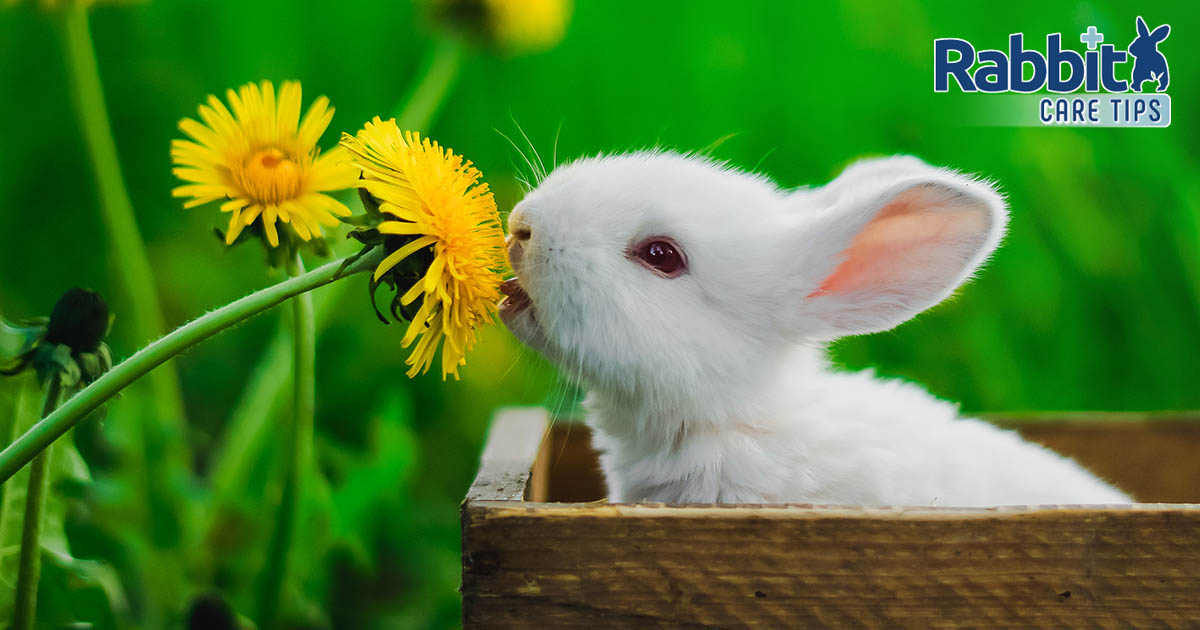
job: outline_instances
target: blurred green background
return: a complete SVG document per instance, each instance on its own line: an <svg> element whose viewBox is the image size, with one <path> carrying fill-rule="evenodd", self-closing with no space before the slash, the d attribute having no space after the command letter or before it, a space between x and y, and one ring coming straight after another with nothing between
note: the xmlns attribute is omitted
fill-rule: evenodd
<svg viewBox="0 0 1200 630"><path fill-rule="evenodd" d="M472 48L436 122L424 131L477 163L504 213L521 197L515 149L496 130L516 137L518 123L547 161L556 139L558 160L655 145L710 152L739 166L761 169L786 187L824 183L857 157L904 152L999 181L1014 214L1006 243L980 277L957 299L889 333L842 341L833 350L840 364L916 380L971 411L1082 410L1198 409L1195 362L1200 345L1200 183L1197 160L1197 12L1186 2L1140 5L1150 26L1171 23L1171 37L1159 48L1171 62L1172 127L1165 129L1000 128L967 124L980 96L932 93L932 40L964 36L979 48L1004 46L1008 32L1059 33L1077 50L1076 34L1093 24L1120 48L1132 38L1139 5L1113 3L793 2L653 2L578 1L563 43L546 52L515 57ZM316 457L320 474L306 505L285 612L294 627L441 628L458 624L458 504L473 475L489 417L501 405L538 404L569 410L572 395L552 368L521 348L500 326L487 330L458 382L405 377L399 327L379 324L361 286L340 292L318 342ZM338 110L322 146L375 115L392 116L411 89L437 36L424 11L405 2L306 2L219 0L156 0L128 6L100 6L92 12L93 34L118 149L170 328L274 281L253 243L227 251L210 232L225 221L213 206L185 211L172 196L168 143L204 96L259 79L300 79L307 102L324 93ZM251 371L286 312L279 308L196 348L176 361L188 409L185 435L131 430L145 389L135 387L112 404L104 424L85 423L75 436L94 480L57 485L58 510L74 556L96 563L44 568L42 607L63 606L100 627L182 626L185 610L199 593L215 593L246 614L278 495L278 454L271 434L255 452L237 496L215 500L205 479ZM89 286L108 296L118 319L109 343L119 358L147 343L120 325L125 304L97 206L96 188L70 99L56 19L30 6L0 12L0 313L11 319L46 313L70 286ZM71 579L86 568L102 580Z"/></svg>

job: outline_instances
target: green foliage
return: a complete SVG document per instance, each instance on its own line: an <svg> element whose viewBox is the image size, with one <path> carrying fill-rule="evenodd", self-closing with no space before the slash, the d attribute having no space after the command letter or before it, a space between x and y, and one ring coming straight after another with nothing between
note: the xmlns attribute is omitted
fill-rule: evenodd
<svg viewBox="0 0 1200 630"><path fill-rule="evenodd" d="M70 436L57 442L51 447L49 480L51 491L42 512L43 528L40 539L42 554L38 619L39 627L60 627L80 619L91 620L97 630L116 627L116 615L125 611L124 594L114 568L106 564L74 557L65 527L70 519L70 511L84 507L74 490L90 484L90 472ZM0 619L11 619L29 471L22 470L0 488ZM36 376L30 371L20 376L0 381L0 431L13 437L27 429L39 418L42 396Z"/></svg>
<svg viewBox="0 0 1200 630"><path fill-rule="evenodd" d="M477 163L505 212L521 197L516 154L495 128L516 139L516 121L546 160L658 145L689 150L708 147L716 157L769 174L784 186L821 184L857 157L902 152L998 180L1013 208L1012 232L992 263L959 298L890 333L843 341L834 350L838 362L919 381L970 410L1196 408L1200 403L1191 370L1200 340L1200 184L1195 143L1200 79L1188 34L1199 31L1198 14L1183 2L1143 7L1148 22L1173 24L1162 51L1171 61L1174 120L1170 129L987 128L967 124L980 96L932 93L932 39L964 36L980 47L1002 47L1008 32L1072 34L1094 24L1120 47L1133 37L1134 9L1110 1L1089 4L917 2L764 2L579 2L564 44L543 54L508 59L468 50L451 97L426 133ZM399 328L378 323L364 289L334 285L313 296L329 310L317 346L316 470L305 499L283 614L294 625L370 628L448 627L458 618L458 504L473 474L488 417L501 404L543 404L569 413L577 394L500 328L487 330L456 384L431 375L406 380ZM193 600L216 593L242 615L251 611L282 479L279 427L291 404L252 386L290 379L286 374L252 372L263 352L288 353L273 337L283 315L271 314L214 338L177 361L187 409L186 432L158 419L147 388L135 388L111 404L105 421L85 421L73 438L88 468L78 467L68 440L57 444L48 525L40 604L46 622L86 618L98 628L181 627ZM322 147L372 117L397 111L434 44L425 19L406 2L155 1L93 10L92 26L118 151L170 328L275 280L255 246L225 250L210 234L223 218L212 207L185 211L172 197L168 144L203 97L255 79L301 79L306 103L325 93L338 110ZM97 193L71 103L55 20L24 6L0 14L0 235L0 310L10 319L45 313L66 287L83 286L118 295L116 257L105 240ZM5 485L0 514L0 581L11 580L12 510L20 477ZM120 311L109 342L117 361L145 342L121 326ZM11 435L16 389L0 380L0 435Z"/></svg>

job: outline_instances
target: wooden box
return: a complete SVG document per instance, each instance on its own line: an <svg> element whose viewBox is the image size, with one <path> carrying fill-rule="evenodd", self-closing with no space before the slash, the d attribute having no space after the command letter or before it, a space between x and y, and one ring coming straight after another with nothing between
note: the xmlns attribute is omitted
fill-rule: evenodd
<svg viewBox="0 0 1200 630"><path fill-rule="evenodd" d="M463 628L902 628L1200 628L1200 504L1200 471L1200 414L1082 414L991 419L1078 460L1147 503L1118 506L1051 506L974 509L894 507L825 507L805 505L719 505L608 504L585 426L576 424L548 427L544 411L524 409L501 412L493 423L478 475L462 506Z"/></svg>

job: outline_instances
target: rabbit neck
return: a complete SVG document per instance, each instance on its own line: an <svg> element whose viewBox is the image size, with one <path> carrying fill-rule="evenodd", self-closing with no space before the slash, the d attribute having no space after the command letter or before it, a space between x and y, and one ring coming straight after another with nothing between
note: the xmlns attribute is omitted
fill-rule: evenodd
<svg viewBox="0 0 1200 630"><path fill-rule="evenodd" d="M778 483L780 476L775 468L785 458L790 423L787 412L796 396L818 395L829 373L823 347L786 349L776 361L764 361L765 370L746 378L680 393L668 389L649 392L632 392L613 389L592 389L585 403L596 449L600 452L611 501L710 502L770 502L778 489L759 484L762 479Z"/></svg>
<svg viewBox="0 0 1200 630"><path fill-rule="evenodd" d="M777 409L796 387L808 387L829 373L825 347L802 346L783 350L777 357L766 357L755 367L737 376L714 379L704 386L665 386L660 383L649 387L642 382L632 382L619 387L590 387L585 405L592 428L631 448L648 452L662 452L677 449L693 435L718 433L726 431L764 435L777 419Z"/></svg>

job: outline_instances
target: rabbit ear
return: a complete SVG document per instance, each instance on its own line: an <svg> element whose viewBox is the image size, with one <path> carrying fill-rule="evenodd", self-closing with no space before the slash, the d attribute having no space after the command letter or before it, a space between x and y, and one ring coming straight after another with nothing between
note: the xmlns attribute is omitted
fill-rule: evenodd
<svg viewBox="0 0 1200 630"><path fill-rule="evenodd" d="M805 230L809 241L800 276L809 276L801 310L805 336L824 339L888 330L943 300L975 271L1001 239L1007 215L1005 203L989 184L928 166L913 158L895 158L855 164L815 197L829 205L824 214Z"/></svg>
<svg viewBox="0 0 1200 630"><path fill-rule="evenodd" d="M1136 21L1136 25L1139 37L1144 37L1149 38L1150 35L1149 30L1144 20L1141 16L1137 16Z"/></svg>
<svg viewBox="0 0 1200 630"><path fill-rule="evenodd" d="M1150 39L1155 42L1160 42L1166 39L1170 31L1170 25L1165 24L1158 27L1152 32L1150 34Z"/></svg>

